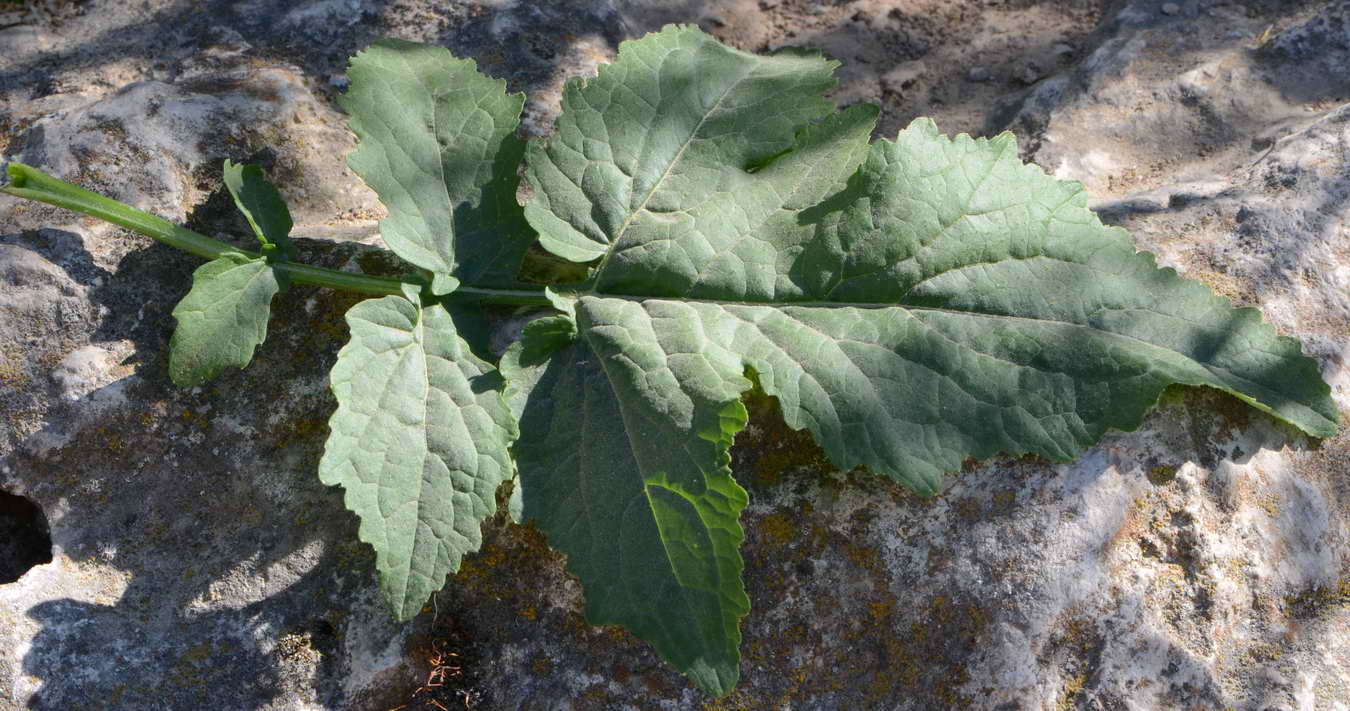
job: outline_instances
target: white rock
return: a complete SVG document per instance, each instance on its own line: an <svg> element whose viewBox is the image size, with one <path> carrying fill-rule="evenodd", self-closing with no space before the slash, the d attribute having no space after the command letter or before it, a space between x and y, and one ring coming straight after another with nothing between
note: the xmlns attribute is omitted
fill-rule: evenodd
<svg viewBox="0 0 1350 711"><path fill-rule="evenodd" d="M581 590L529 529L488 527L488 551L437 598L442 626L394 624L379 602L372 561L340 499L312 475L331 404L323 371L343 337L335 303L321 293L295 294L277 314L279 343L254 367L189 393L168 387L161 369L173 301L184 293L193 261L42 207L22 212L0 199L0 384L0 486L39 501L50 519L56 559L0 590L0 707L296 709L396 708L426 679L420 640L455 637L482 708L695 708L707 702L641 643L581 623ZM1279 708L1346 709L1350 663L1350 607L1344 599L1350 544L1345 437L1312 448L1258 414L1212 393L1169 398L1135 433L1117 433L1068 464L994 458L954 477L941 497L922 501L872 477L825 471L771 415L738 438L734 466L752 492L744 551L753 612L744 622L742 702L753 708ZM1246 46L1264 27L1199 26L1160 19L1156 2L1126 2L1069 71L1041 78L1000 115L1019 133L1026 154L1059 177L1083 181L1109 221L1127 226L1163 262L1262 312L1318 359L1339 403L1350 405L1350 260L1345 251L1350 182L1350 107L1335 104L1349 57L1343 1L1308 10L1257 54ZM259 28L245 23L189 57L163 61L162 81L126 81L43 98L35 129L11 146L12 154L177 220L203 208L218 160L263 148L273 153L302 229L319 235L343 209L379 210L339 160L352 141L320 87L341 68L315 73L269 62L242 42ZM468 29L447 42L497 42L508 53L579 16L594 25L570 46L576 57L545 60L543 105L568 70L594 66L621 33L579 5L504 2L458 6ZM345 24L367 2L320 0L284 6L272 17L309 57L356 48L314 45L305 23ZM359 248L346 244L314 254L348 266ZM363 216L344 235L369 239L375 216ZM528 125L542 131L549 114L542 108ZM436 32L407 20L401 32ZM37 106L10 93L7 106ZM993 78L978 66L969 81Z"/></svg>

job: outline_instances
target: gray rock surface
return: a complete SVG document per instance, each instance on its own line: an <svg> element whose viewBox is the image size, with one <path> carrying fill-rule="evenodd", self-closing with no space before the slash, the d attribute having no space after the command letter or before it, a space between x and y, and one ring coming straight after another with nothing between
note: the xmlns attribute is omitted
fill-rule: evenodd
<svg viewBox="0 0 1350 711"><path fill-rule="evenodd" d="M346 335L340 316L352 298L300 287L279 296L269 338L254 364L189 392L171 387L165 374L173 304L186 292L195 258L70 213L0 197L0 490L36 502L49 523L53 560L0 587L0 709L287 709L496 708L1273 709L1350 710L1350 438L1311 443L1230 398L1198 391L1171 391L1137 433L1116 433L1068 466L1011 458L970 464L939 497L925 501L859 472L834 472L807 438L785 428L767 402L752 402L752 424L733 450L736 474L752 495L744 552L753 611L744 624L742 687L726 700L708 700L629 634L584 624L581 590L534 529L491 522L484 547L413 624L395 625L377 598L372 554L355 539L355 520L314 474L333 403L324 375ZM442 43L528 94L526 131L547 132L564 79L613 57L617 42L670 21L697 22L726 41L753 50L795 44L823 48L846 61L836 100L881 102L885 134L923 112L948 130L1017 131L1026 158L1088 186L1106 220L1125 226L1164 263L1263 313L1319 360L1339 402L1350 405L1350 296L1350 2L1153 2L906 2L453 2L358 0L112 3L51 1L0 33L0 151L13 158L224 239L246 238L220 181L223 158L263 163L292 206L306 261L378 272L391 266L371 250L382 208L339 159L354 145L333 102L349 55L382 34ZM988 78L967 82L971 66L987 67Z"/></svg>
<svg viewBox="0 0 1350 711"><path fill-rule="evenodd" d="M401 647L414 629L394 625L368 583L369 554L353 542L351 522L340 516L341 496L317 484L311 475L328 400L319 360L331 358L335 339L311 335L311 327L339 329L332 297L296 289L279 309L283 349L262 355L281 369L227 377L201 392L170 391L163 380L165 333L194 261L67 212L9 202L0 252L5 377L0 387L5 416L0 488L40 503L50 523L54 562L36 567L16 583L0 586L0 707L193 708L224 695L229 708L346 707L368 703L412 677ZM217 195L202 188L219 182L220 160L227 156L268 162L312 234L371 233L372 220L351 217L374 206L373 195L331 158L353 147L338 115L309 91L294 67L254 62L237 49L197 55L173 83L145 80L36 120L11 148L13 156L172 219L231 229ZM337 265L360 257L357 244L313 257Z"/></svg>

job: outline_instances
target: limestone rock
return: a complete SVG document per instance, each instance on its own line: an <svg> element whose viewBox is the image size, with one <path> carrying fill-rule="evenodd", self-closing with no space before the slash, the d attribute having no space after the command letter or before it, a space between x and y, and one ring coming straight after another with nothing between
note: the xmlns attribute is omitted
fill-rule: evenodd
<svg viewBox="0 0 1350 711"><path fill-rule="evenodd" d="M547 709L689 709L710 703L636 638L583 622L583 593L536 531L497 519L428 612L409 625L395 624L378 600L373 562L336 490L320 486L314 473L333 404L325 374L346 334L340 317L352 298L298 286L277 299L270 337L252 366L186 392L165 376L172 310L198 260L69 213L1 198L0 215L0 490L38 504L49 523L53 560L0 587L0 708L387 709L433 697L448 707ZM1067 466L1006 458L970 464L939 497L923 501L862 472L835 472L805 435L787 430L768 402L752 402L752 423L733 449L735 473L752 495L744 554L753 611L744 624L742 687L713 709L1204 708L1347 710L1350 680L1350 436L1312 444L1247 407L1211 392L1175 391L1134 433L1116 433ZM340 160L353 144L329 94L349 55L381 33L442 43L531 94L527 131L547 132L563 80L613 56L617 42L663 21L718 16L733 43L801 44L824 32L840 45L868 40L860 25L889 28L888 43L914 22L877 0L812 15L806 3L732 2L680 9L671 3L366 2L228 3L189 12L166 0L131 5L91 0L88 11L126 20L126 37L106 37L73 11L61 25L0 30L0 150L22 161L223 238L249 239L219 183L222 158L262 162L293 207L305 261L346 269L390 269L371 250L382 209ZM1005 100L987 113L987 130L1016 130L1026 156L1060 177L1085 182L1106 220L1126 226L1165 263L1264 315L1319 360L1339 402L1349 405L1350 289L1350 87L1347 1L1300 3L1272 10L1201 1L1171 17L1156 0L1120 3L1095 34L1076 29L1069 58L1048 41L1037 84L964 80L971 64L936 60L907 43L912 71L860 71L838 96L932 97L939 83ZM974 1L940 4L952 24L981 9ZM856 47L858 57L883 58L893 46ZM932 45L955 31L923 24ZM418 692L435 667L447 684ZM1031 57L981 59L1016 69Z"/></svg>
<svg viewBox="0 0 1350 711"><path fill-rule="evenodd" d="M347 708L383 700L414 681L418 672L402 648L424 627L395 625L370 584L370 554L356 542L354 520L341 514L341 493L321 486L312 474L330 401L319 362L330 361L338 340L312 337L313 328L341 329L333 297L302 288L291 291L277 303L278 350L261 354L278 365L228 375L200 392L171 389L163 379L170 310L185 288L195 260L85 218L7 198L0 244L0 398L6 418L0 443L0 489L40 504L50 523L53 559L0 590L0 707L192 708ZM202 57L175 82L139 81L96 101L35 120L9 155L161 215L241 236L247 232L223 217L219 162L226 156L264 162L295 206L301 234L373 236L374 196L334 159L354 143L333 108L313 95L293 67L254 64L239 51ZM360 259L361 245L352 243L309 256L335 267Z"/></svg>

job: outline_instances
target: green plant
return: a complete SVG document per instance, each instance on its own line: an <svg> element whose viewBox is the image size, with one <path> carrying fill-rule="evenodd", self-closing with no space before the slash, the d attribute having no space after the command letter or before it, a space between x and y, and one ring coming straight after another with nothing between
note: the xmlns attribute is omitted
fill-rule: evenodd
<svg viewBox="0 0 1350 711"><path fill-rule="evenodd" d="M729 446L747 419L740 398L756 382L779 402L787 425L808 429L839 468L864 467L930 496L967 457L1030 453L1065 462L1113 428L1132 430L1169 383L1218 388L1316 437L1335 433L1339 417L1315 363L1248 309L1239 309L1134 249L1125 231L1100 224L1080 187L1019 162L1014 137L948 139L921 119L889 141L869 142L878 110L865 104L838 111L823 96L837 64L803 51L756 56L727 48L693 28L671 27L621 47L618 60L593 79L568 82L554 137L527 143L514 137L523 99L440 48L383 40L353 59L344 106L361 143L348 160L390 210L380 229L389 247L417 270L400 280L326 271L291 262L287 208L256 167L225 164L225 182L263 244L259 254L233 248L14 163L5 192L93 214L209 259L177 310L170 369L176 383L193 384L247 362L265 336L271 297L292 281L372 294L346 314L352 333L330 375L337 403L319 477L346 489L346 505L360 516L360 538L375 547L383 590L398 617L410 618L480 542L480 523L494 512L498 486L514 479L512 515L536 522L584 585L590 621L625 625L711 694L728 693L738 680L739 620L750 608L741 581L739 516L748 499L729 469ZM458 331L471 311L506 305L548 308L497 363ZM536 244L556 259L528 271L558 273L561 262L585 265L579 280L542 284L520 278L523 263L540 259ZM534 193L522 208L516 198L521 160Z"/></svg>

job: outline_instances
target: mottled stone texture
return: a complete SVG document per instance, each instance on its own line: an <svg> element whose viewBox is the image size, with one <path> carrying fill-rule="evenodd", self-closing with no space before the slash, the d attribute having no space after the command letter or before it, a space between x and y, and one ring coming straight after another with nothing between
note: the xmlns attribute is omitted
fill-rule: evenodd
<svg viewBox="0 0 1350 711"><path fill-rule="evenodd" d="M919 499L862 472L835 472L806 436L786 429L767 400L752 401L752 423L733 451L736 474L752 495L744 552L753 611L744 624L742 688L723 700L706 699L627 633L585 625L580 588L534 529L491 522L484 545L417 621L395 625L378 598L371 552L355 540L356 521L314 474L333 403L325 375L345 337L346 296L298 287L277 298L269 340L253 365L190 391L173 388L165 376L172 310L198 260L68 212L0 198L0 490L36 503L50 526L53 560L0 587L0 709L368 709L458 707L493 709L1269 709L1350 711L1350 439L1310 442L1229 398L1201 391L1170 391L1137 433L1115 433L1071 464L1056 467L1034 459L971 462L936 499ZM848 62L837 99L881 102L888 134L920 110L950 129L1018 132L1026 158L1087 186L1107 221L1125 226L1162 261L1241 304L1255 306L1320 361L1339 402L1350 404L1350 227L1350 2L901 1L554 2L384 0L52 2L0 32L0 151L13 158L225 239L247 236L220 183L223 158L262 163L293 207L304 260L380 272L391 266L371 250L382 208L340 160L354 144L332 99L345 83L345 58L382 34L442 43L529 94L525 130L547 133L563 79L613 57L618 41L671 21L697 22L726 41L756 51L788 44L822 47ZM438 663L446 684L418 690Z"/></svg>

